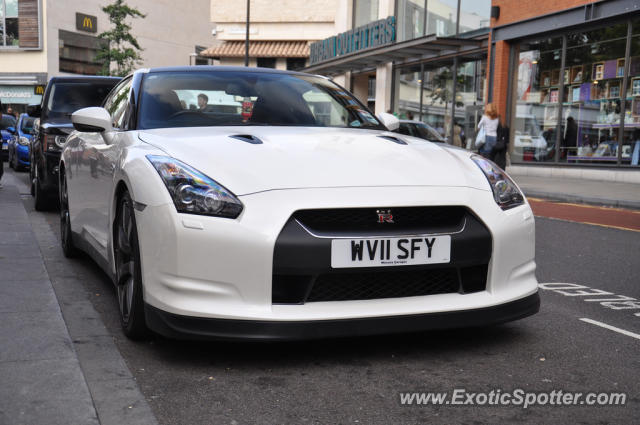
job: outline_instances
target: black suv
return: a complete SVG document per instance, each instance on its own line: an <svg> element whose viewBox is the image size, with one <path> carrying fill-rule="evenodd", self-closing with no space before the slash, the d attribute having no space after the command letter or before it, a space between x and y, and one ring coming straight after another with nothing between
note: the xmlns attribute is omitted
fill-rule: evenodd
<svg viewBox="0 0 640 425"><path fill-rule="evenodd" d="M81 77L55 77L50 80L46 88L41 105L30 105L27 110L30 116L38 118L34 126L34 136L31 143L31 193L35 198L35 209L41 211L47 209L58 200L58 170L61 152L67 136L73 129L71 118L72 113L79 109L92 106L100 106L111 90L121 79L117 77L103 77L83 76Z"/></svg>

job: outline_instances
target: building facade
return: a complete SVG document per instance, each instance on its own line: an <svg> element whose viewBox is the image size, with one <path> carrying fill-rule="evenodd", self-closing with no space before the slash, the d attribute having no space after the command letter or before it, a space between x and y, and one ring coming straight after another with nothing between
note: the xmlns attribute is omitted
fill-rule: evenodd
<svg viewBox="0 0 640 425"><path fill-rule="evenodd" d="M95 55L100 44L97 35L110 29L108 18L100 9L110 1L88 0L67 0L63 2L50 0L0 0L0 99L5 109L11 106L15 112L24 112L28 104L39 103L47 81L51 76L75 74L97 74L103 65L95 61ZM142 47L142 67L181 65L207 60L196 55L211 43L213 25L209 19L210 2L206 0L191 0L180 4L180 13L176 13L177 2L165 0L128 0L127 4L140 10L147 17L130 21L132 32Z"/></svg>
<svg viewBox="0 0 640 425"><path fill-rule="evenodd" d="M317 0L306 2L283 0L276 2L254 0L250 2L249 49L249 66L255 66L282 69L299 70L307 66L309 55L309 43L320 40L333 34L336 11L341 0ZM211 0L211 21L215 23L215 43L201 54L223 65L244 66L247 8L246 1L222 0Z"/></svg>
<svg viewBox="0 0 640 425"><path fill-rule="evenodd" d="M640 156L640 2L636 0L581 1L577 0L540 0L528 3L512 0L493 0L495 17L492 21L490 99L496 103L502 116L511 129L510 155L512 164L593 167L638 168Z"/></svg>
<svg viewBox="0 0 640 425"><path fill-rule="evenodd" d="M461 127L463 137L474 132L475 125L480 117L486 94L487 50L489 35L491 1L485 0L343 0L339 4L334 36L311 46L311 61L307 71L331 76L377 112L394 112L402 119L421 120L433 126L445 137L450 137L456 125Z"/></svg>

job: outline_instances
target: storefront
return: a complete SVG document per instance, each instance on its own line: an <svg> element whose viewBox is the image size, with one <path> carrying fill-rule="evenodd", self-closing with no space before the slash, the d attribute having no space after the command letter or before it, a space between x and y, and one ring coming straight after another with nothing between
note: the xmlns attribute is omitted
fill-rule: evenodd
<svg viewBox="0 0 640 425"><path fill-rule="evenodd" d="M10 108L17 114L26 112L26 107L31 104L40 104L46 83L46 74L42 73L40 74L34 74L14 75L8 76L0 75L0 101L5 112Z"/></svg>
<svg viewBox="0 0 640 425"><path fill-rule="evenodd" d="M640 11L636 1L614 0L588 4L579 8L570 9L509 25L494 28L494 41L507 41L510 49L502 49L503 54L509 54L509 84L503 90L495 89L493 97L506 96L505 114L512 131L510 154L512 164L543 164L598 167L638 167L640 154ZM495 62L500 63L502 59L497 48Z"/></svg>
<svg viewBox="0 0 640 425"><path fill-rule="evenodd" d="M310 66L304 71L331 76L351 90L361 101L368 104L376 113L391 111L401 119L420 120L433 126L444 136L450 138L455 126L460 126L454 131L464 136L474 132L475 124L480 117L486 94L486 63L491 5L490 1L440 0L354 0L350 6L351 25L346 31L311 45Z"/></svg>

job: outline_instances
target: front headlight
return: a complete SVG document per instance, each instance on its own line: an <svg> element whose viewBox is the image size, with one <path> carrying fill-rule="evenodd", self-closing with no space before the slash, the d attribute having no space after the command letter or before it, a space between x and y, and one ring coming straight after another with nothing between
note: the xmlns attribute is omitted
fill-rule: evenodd
<svg viewBox="0 0 640 425"><path fill-rule="evenodd" d="M147 159L151 162L163 180L178 211L184 213L206 215L229 218L237 218L242 211L243 205L232 193L209 177L189 166L171 157L154 155L146 155Z"/></svg>
<svg viewBox="0 0 640 425"><path fill-rule="evenodd" d="M495 201L504 210L506 210L524 204L524 197L513 181L501 168L491 161L479 155L473 155L471 158L479 167L485 175L491 187Z"/></svg>
<svg viewBox="0 0 640 425"><path fill-rule="evenodd" d="M19 145L28 146L30 142L28 141L30 140L23 136L20 136L18 140Z"/></svg>

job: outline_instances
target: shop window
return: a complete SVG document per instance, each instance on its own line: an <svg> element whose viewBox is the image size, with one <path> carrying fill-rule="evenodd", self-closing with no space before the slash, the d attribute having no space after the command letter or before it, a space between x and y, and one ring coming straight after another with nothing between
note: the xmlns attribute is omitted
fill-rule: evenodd
<svg viewBox="0 0 640 425"><path fill-rule="evenodd" d="M460 12L459 33L461 34L482 29L489 28L490 22L490 18L491 0L461 0L460 5Z"/></svg>
<svg viewBox="0 0 640 425"><path fill-rule="evenodd" d="M353 29L367 24L374 21L378 20L379 0L353 0Z"/></svg>
<svg viewBox="0 0 640 425"><path fill-rule="evenodd" d="M420 65L416 66L396 69L395 77L396 101L396 112L399 118L403 120L409 120L418 119L420 115L421 109L420 91L422 83L422 74Z"/></svg>
<svg viewBox="0 0 640 425"><path fill-rule="evenodd" d="M276 68L276 58L257 58L257 67L268 68Z"/></svg>
<svg viewBox="0 0 640 425"><path fill-rule="evenodd" d="M622 96L627 29L627 24L623 23L585 32L567 34L566 64L562 78L564 93L562 105L562 120L559 127L562 136L559 158L561 162L580 163L618 164L619 137L620 126L623 121L630 132L624 135L630 137L634 119L631 102L627 102L627 112L622 115L622 103L627 101L626 96ZM627 148L623 148L623 163L630 163L630 155Z"/></svg>
<svg viewBox="0 0 640 425"><path fill-rule="evenodd" d="M306 65L306 58L286 58L286 69L289 70L298 71L304 69Z"/></svg>
<svg viewBox="0 0 640 425"><path fill-rule="evenodd" d="M514 97L511 126L512 134L510 149L511 161L516 162L528 162L553 161L555 157L556 147L558 139L558 118L561 105L559 97L560 89L562 83L560 75L561 71L562 37L555 37L521 44L515 76Z"/></svg>
<svg viewBox="0 0 640 425"><path fill-rule="evenodd" d="M477 125L482 116L484 107L484 86L486 78L486 59L476 60L477 61L462 62L458 64L458 70L456 80L457 84L456 89L455 119L454 123L461 128L453 131L459 131L460 141L463 147L470 149L474 148L473 143L477 130Z"/></svg>
<svg viewBox="0 0 640 425"><path fill-rule="evenodd" d="M0 0L0 48L40 48L40 26L38 17L40 0Z"/></svg>
<svg viewBox="0 0 640 425"><path fill-rule="evenodd" d="M628 70L628 75L626 101L626 116L624 122L624 142L622 146L622 163L631 165L636 167L640 166L640 20L635 20L632 24L632 36L630 50L630 58Z"/></svg>

